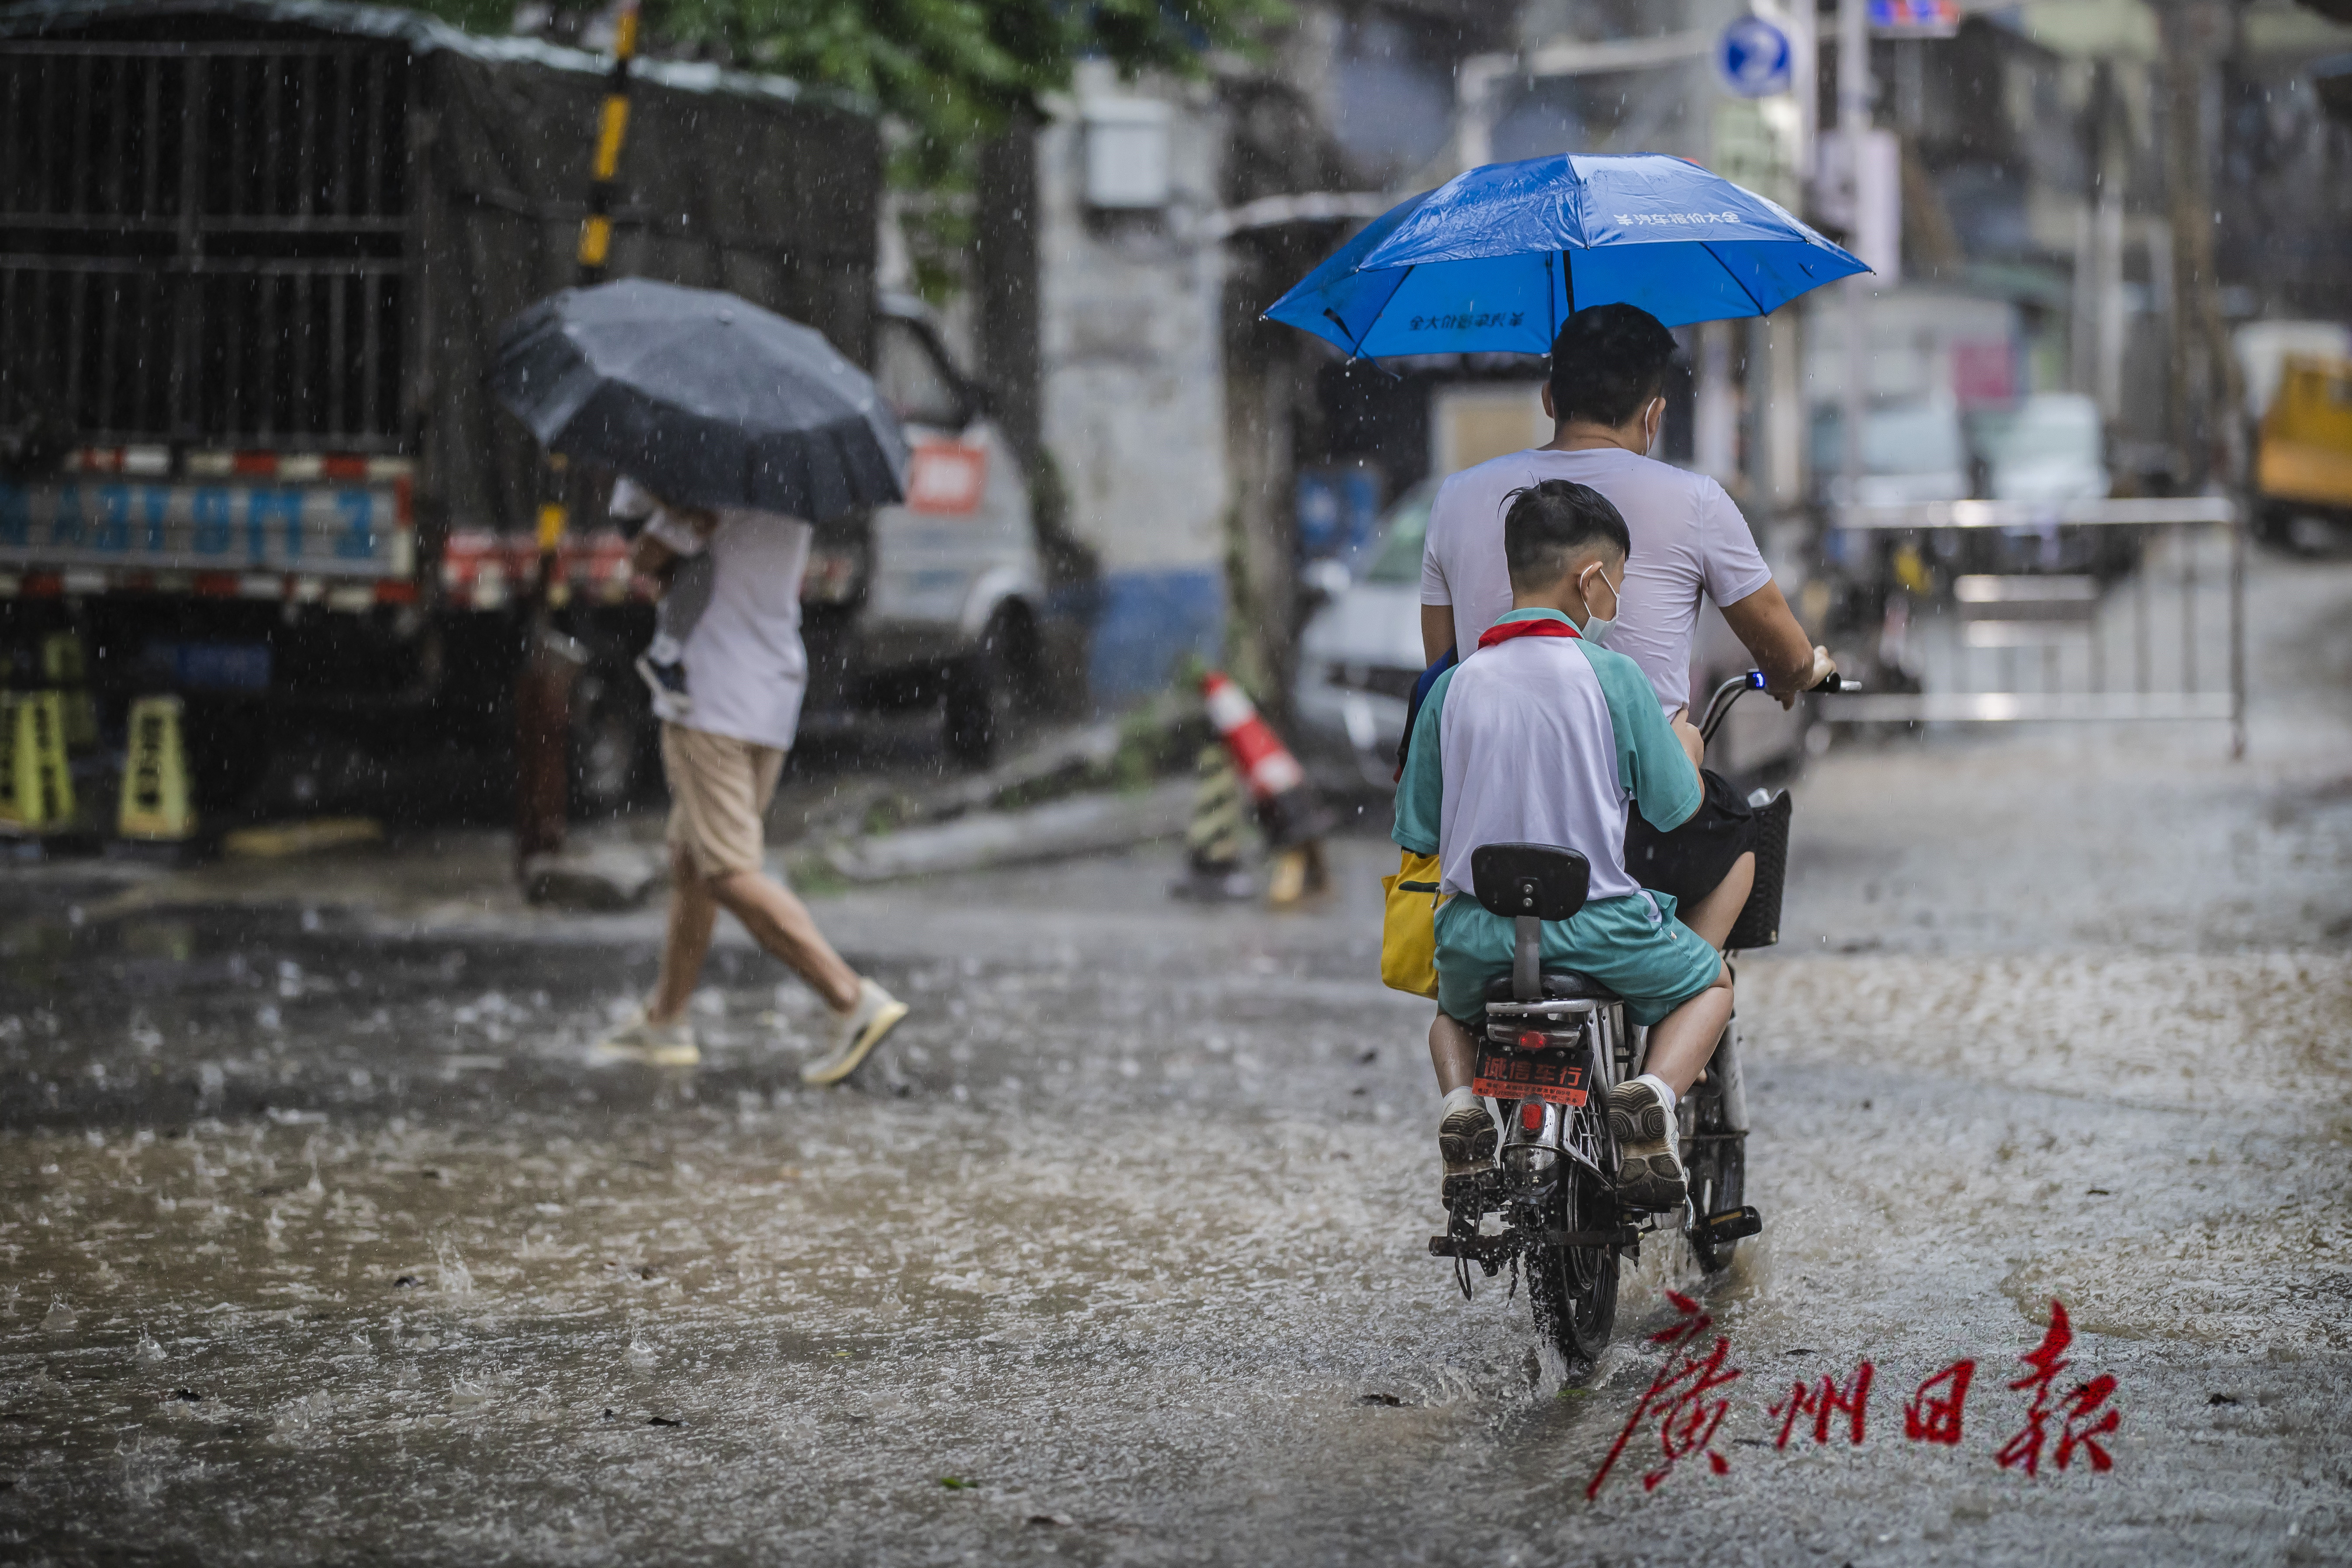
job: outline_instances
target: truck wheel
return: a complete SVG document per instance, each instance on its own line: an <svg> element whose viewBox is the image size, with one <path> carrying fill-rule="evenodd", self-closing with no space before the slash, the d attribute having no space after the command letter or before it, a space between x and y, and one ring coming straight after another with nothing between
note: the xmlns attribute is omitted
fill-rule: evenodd
<svg viewBox="0 0 2352 1568"><path fill-rule="evenodd" d="M1034 623L1020 605L1008 603L993 613L974 652L950 668L944 691L944 742L947 752L959 763L976 768L990 764L1008 718L1015 714L1033 714L1043 707L1039 641Z"/></svg>
<svg viewBox="0 0 2352 1568"><path fill-rule="evenodd" d="M643 685L630 672L598 665L582 673L573 686L570 708L572 815L578 818L612 816L634 803L652 771L647 765L652 724Z"/></svg>
<svg viewBox="0 0 2352 1568"><path fill-rule="evenodd" d="M943 742L947 752L957 763L974 769L985 767L993 760L1004 701L1003 662L993 651L984 649L958 660L949 671L944 691Z"/></svg>

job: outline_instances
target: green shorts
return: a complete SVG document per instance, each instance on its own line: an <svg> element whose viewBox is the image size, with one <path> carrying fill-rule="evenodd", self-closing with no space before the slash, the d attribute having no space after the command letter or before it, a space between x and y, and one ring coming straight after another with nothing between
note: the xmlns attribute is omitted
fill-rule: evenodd
<svg viewBox="0 0 2352 1568"><path fill-rule="evenodd" d="M1667 894L1650 892L1591 902L1568 921L1544 922L1540 950L1543 969L1578 971L1619 994L1631 1023L1654 1026L1681 1004L1713 985L1723 962L1719 953L1675 918L1675 900ZM1447 899L1435 914L1435 954L1441 1008L1450 1016L1475 1024L1482 1015L1486 985L1511 970L1515 946L1514 921L1491 913L1466 894Z"/></svg>

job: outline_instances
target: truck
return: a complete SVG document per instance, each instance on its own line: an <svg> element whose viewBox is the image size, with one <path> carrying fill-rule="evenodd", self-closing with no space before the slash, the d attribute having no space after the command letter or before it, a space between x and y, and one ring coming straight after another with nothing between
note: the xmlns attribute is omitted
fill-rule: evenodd
<svg viewBox="0 0 2352 1568"><path fill-rule="evenodd" d="M495 795L510 736L543 465L524 427L495 406L483 382L502 321L572 278L606 58L530 38L473 36L401 9L312 0L41 0L0 10L0 648L10 686L42 685L39 649L71 632L106 731L137 694L179 694L199 795L217 807L281 785L299 801L358 787L446 791L454 775ZM1024 476L919 303L879 296L875 283L883 153L875 113L858 100L699 62L641 60L636 68L611 271L726 289L812 325L877 374L914 438L907 503L821 528L803 595L814 726L908 704L936 704L958 756L985 758L1005 703L1042 684L1046 598ZM652 614L602 502L613 476L574 468L562 480L574 521L546 593L560 626L587 655L572 709L574 808L606 810L633 798L656 766L646 696L629 668Z"/></svg>
<svg viewBox="0 0 2352 1568"><path fill-rule="evenodd" d="M2255 532L2267 542L2305 552L2336 547L2352 535L2352 358L2289 353L2282 361L2274 395L2260 420L2254 450Z"/></svg>

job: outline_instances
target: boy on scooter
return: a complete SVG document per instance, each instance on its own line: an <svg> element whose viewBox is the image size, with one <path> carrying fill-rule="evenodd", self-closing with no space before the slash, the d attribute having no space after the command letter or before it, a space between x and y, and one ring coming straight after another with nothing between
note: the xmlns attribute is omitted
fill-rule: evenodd
<svg viewBox="0 0 2352 1568"><path fill-rule="evenodd" d="M1439 1138L1447 1206L1493 1163L1498 1135L1490 1113L1472 1091L1475 1036L1487 982L1511 969L1514 926L1470 897L1473 851L1490 842L1534 842L1578 850L1591 864L1589 901L1572 919L1545 924L1542 967L1579 971L1619 994L1630 1022L1650 1027L1646 1071L1612 1090L1609 1116L1623 1158L1619 1197L1633 1207L1666 1211L1683 1205L1687 1181L1678 1152L1674 1108L1704 1067L1733 1006L1729 973L1717 950L1677 920L1674 898L1642 889L1622 859L1629 805L1661 832L1677 827L1701 805L1697 733L1685 720L1665 718L1646 677L1632 659L1588 642L1613 619L1631 542L1623 519L1607 499L1585 485L1554 479L1510 496L1503 535L1514 608L1480 637L1475 652L1438 679L1420 709L1398 793L1393 839L1406 850L1440 857L1440 906L1434 918L1440 1008L1466 1028L1432 1032L1432 1055L1442 1096Z"/></svg>

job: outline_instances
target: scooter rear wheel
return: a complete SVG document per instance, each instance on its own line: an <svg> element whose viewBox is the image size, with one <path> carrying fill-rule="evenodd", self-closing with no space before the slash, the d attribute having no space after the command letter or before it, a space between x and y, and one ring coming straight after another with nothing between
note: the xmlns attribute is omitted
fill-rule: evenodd
<svg viewBox="0 0 2352 1568"><path fill-rule="evenodd" d="M1619 1283L1619 1254L1613 1247L1570 1247L1538 1241L1524 1254L1530 1300L1538 1330L1561 1354L1572 1382L1587 1376L1609 1342L1613 1327ZM1590 1233L1612 1230L1621 1223L1616 1204L1609 1187L1581 1165L1570 1162L1562 1179L1541 1205L1544 1231Z"/></svg>

